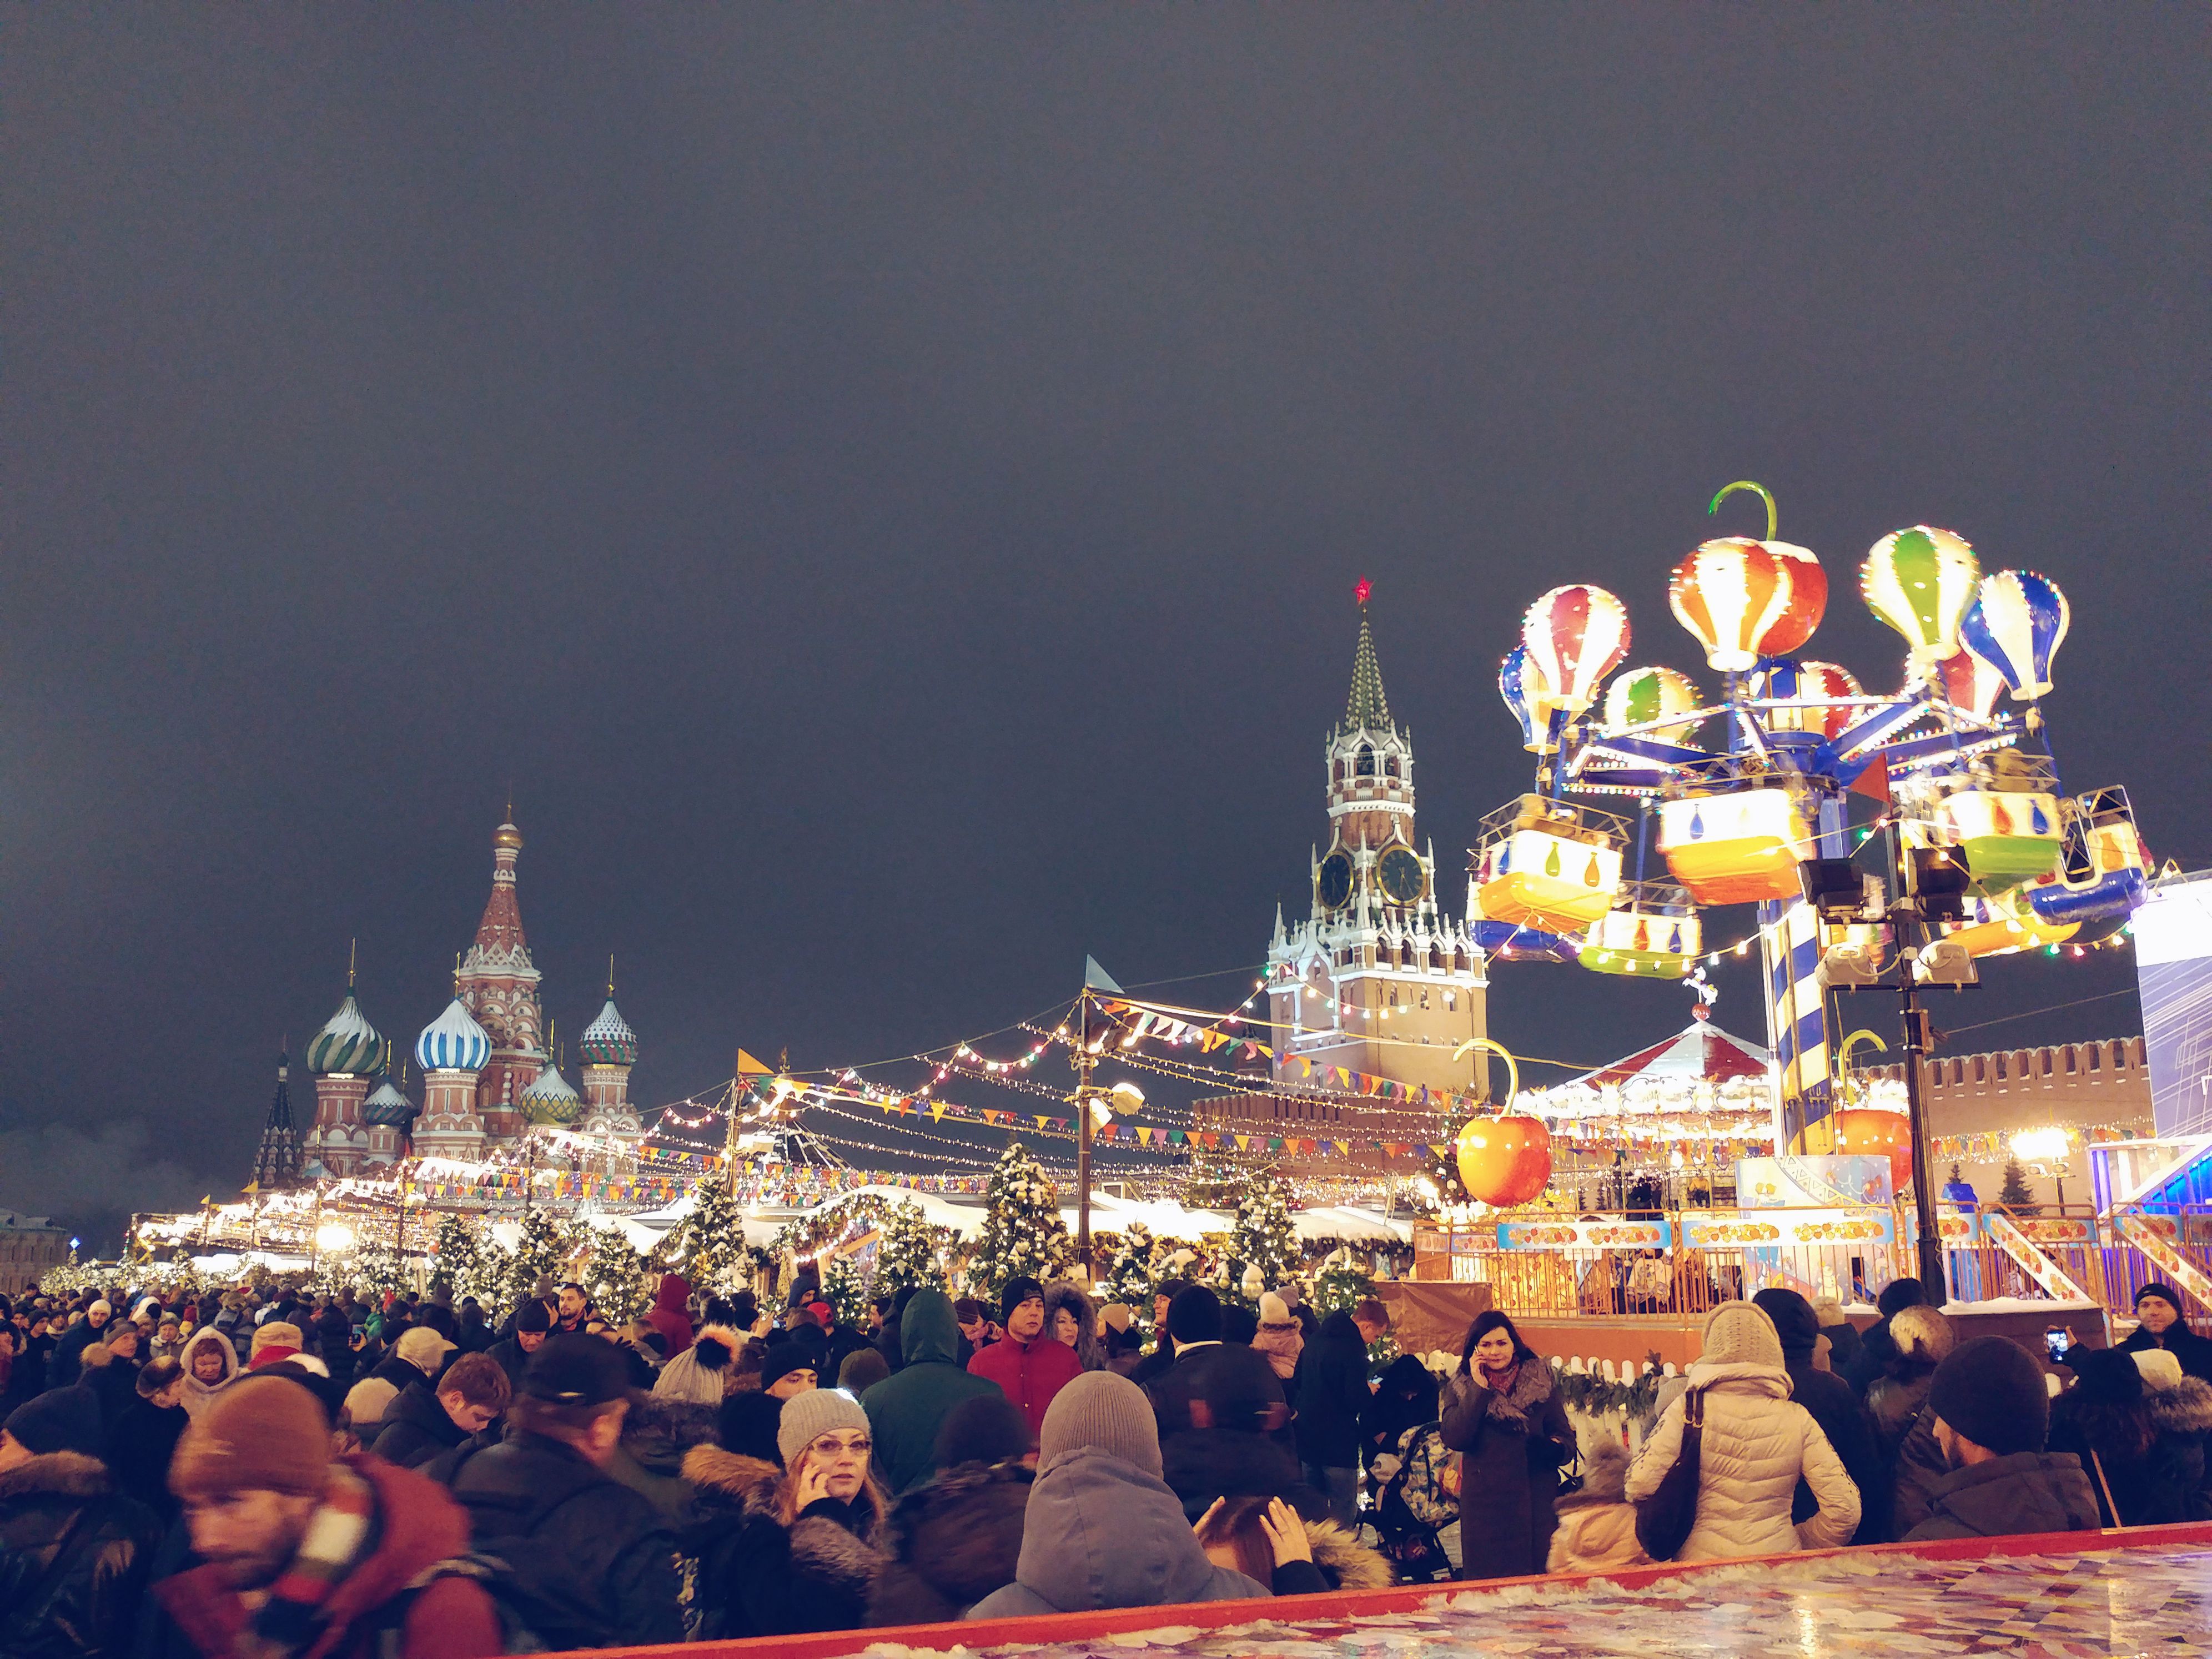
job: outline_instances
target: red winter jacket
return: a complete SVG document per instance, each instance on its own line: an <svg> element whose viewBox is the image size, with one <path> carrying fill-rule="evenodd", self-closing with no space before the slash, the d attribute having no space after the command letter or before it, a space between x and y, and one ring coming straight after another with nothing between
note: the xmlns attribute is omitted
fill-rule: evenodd
<svg viewBox="0 0 2212 1659"><path fill-rule="evenodd" d="M1058 1391L1081 1372L1081 1364L1074 1351L1064 1343L1042 1334L1026 1345L1010 1336L976 1352L969 1363L969 1373L997 1383L1009 1400L1023 1412L1032 1437L1039 1435L1045 1413Z"/></svg>
<svg viewBox="0 0 2212 1659"><path fill-rule="evenodd" d="M673 1358L693 1345L693 1327L687 1307L692 1286L684 1277L671 1273L661 1277L653 1306L641 1322L663 1336L667 1345L665 1358Z"/></svg>
<svg viewBox="0 0 2212 1659"><path fill-rule="evenodd" d="M344 1462L372 1486L381 1530L375 1549L330 1593L324 1633L299 1659L378 1659L378 1613L425 1568L469 1549L468 1516L444 1489L424 1476L366 1454L346 1454ZM498 1613L484 1590L471 1579L441 1577L415 1595L401 1625L400 1659L489 1659L503 1651ZM180 1644L156 1633L150 1650L158 1653L187 1647L209 1659L227 1659L236 1651L247 1611L216 1565L190 1569L153 1587Z"/></svg>

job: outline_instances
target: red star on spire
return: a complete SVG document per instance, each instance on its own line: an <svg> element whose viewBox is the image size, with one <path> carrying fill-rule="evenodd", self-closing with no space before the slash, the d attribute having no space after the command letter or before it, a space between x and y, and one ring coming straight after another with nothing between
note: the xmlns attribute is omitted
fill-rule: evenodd
<svg viewBox="0 0 2212 1659"><path fill-rule="evenodd" d="M1371 592L1371 582L1363 575L1355 584L1355 596L1357 603L1364 608L1367 604Z"/></svg>

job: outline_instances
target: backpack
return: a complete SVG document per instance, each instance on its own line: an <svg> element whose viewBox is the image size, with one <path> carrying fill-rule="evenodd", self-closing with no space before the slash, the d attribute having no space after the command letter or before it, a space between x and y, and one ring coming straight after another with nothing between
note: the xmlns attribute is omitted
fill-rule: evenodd
<svg viewBox="0 0 2212 1659"><path fill-rule="evenodd" d="M1401 1468L1392 1480L1400 1488L1400 1498L1413 1520L1438 1529L1458 1519L1462 1479L1461 1455L1444 1447L1440 1421L1433 1421L1407 1431L1399 1441Z"/></svg>
<svg viewBox="0 0 2212 1659"><path fill-rule="evenodd" d="M379 1613L372 1649L377 1659L404 1659L404 1625L417 1596L442 1578L463 1577L477 1583L491 1601L499 1625L502 1655L537 1654L549 1650L532 1627L532 1600L517 1581L513 1570L502 1559L480 1551L434 1562L415 1577Z"/></svg>

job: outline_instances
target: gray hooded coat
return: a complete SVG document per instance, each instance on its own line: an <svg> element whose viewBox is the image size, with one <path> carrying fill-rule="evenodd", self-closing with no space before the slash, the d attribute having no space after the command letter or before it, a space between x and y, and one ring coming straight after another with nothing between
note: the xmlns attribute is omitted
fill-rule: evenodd
<svg viewBox="0 0 2212 1659"><path fill-rule="evenodd" d="M1089 1446L1062 1452L1041 1467L1029 1496L1016 1581L979 1601L964 1617L975 1620L1267 1597L1270 1590L1237 1571L1214 1565L1200 1547L1178 1499L1164 1482L1121 1458Z"/></svg>

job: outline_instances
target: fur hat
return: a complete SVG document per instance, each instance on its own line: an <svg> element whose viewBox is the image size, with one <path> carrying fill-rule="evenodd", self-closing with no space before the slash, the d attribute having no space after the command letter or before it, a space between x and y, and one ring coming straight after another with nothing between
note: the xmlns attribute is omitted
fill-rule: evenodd
<svg viewBox="0 0 2212 1659"><path fill-rule="evenodd" d="M1040 1466L1063 1452L1088 1448L1100 1450L1137 1467L1157 1480L1163 1473L1158 1425L1152 1406L1143 1390L1115 1372L1101 1370L1079 1374L1061 1388L1047 1409L1040 1433Z"/></svg>
<svg viewBox="0 0 2212 1659"><path fill-rule="evenodd" d="M1890 1334L1900 1357L1931 1364L1942 1362L1957 1347L1956 1332L1948 1318L1935 1308L1918 1304L1900 1311L1891 1319Z"/></svg>
<svg viewBox="0 0 2212 1659"><path fill-rule="evenodd" d="M817 1389L800 1394L784 1402L778 1421L776 1441L787 1468L817 1437L840 1429L869 1431L869 1419L853 1396L840 1389Z"/></svg>
<svg viewBox="0 0 2212 1659"><path fill-rule="evenodd" d="M252 1336L249 1354L249 1369L258 1369L300 1352L304 1346L304 1336L299 1327L288 1322L272 1320L258 1327Z"/></svg>
<svg viewBox="0 0 2212 1659"><path fill-rule="evenodd" d="M1699 1362L1700 1365L1747 1364L1775 1370L1784 1370L1784 1355L1774 1322L1764 1310L1751 1303L1730 1302L1715 1308L1705 1321Z"/></svg>
<svg viewBox="0 0 2212 1659"><path fill-rule="evenodd" d="M90 1389L79 1385L47 1390L18 1407L0 1427L32 1455L41 1455L67 1451L98 1457L103 1437L99 1399Z"/></svg>
<svg viewBox="0 0 2212 1659"><path fill-rule="evenodd" d="M1842 1302L1833 1295L1823 1295L1812 1298L1811 1305L1819 1328L1823 1330L1847 1322Z"/></svg>
<svg viewBox="0 0 2212 1659"><path fill-rule="evenodd" d="M181 1364L175 1358L163 1357L151 1361L140 1370L136 1384L137 1395L143 1399L151 1400L163 1389L179 1380L184 1373Z"/></svg>

